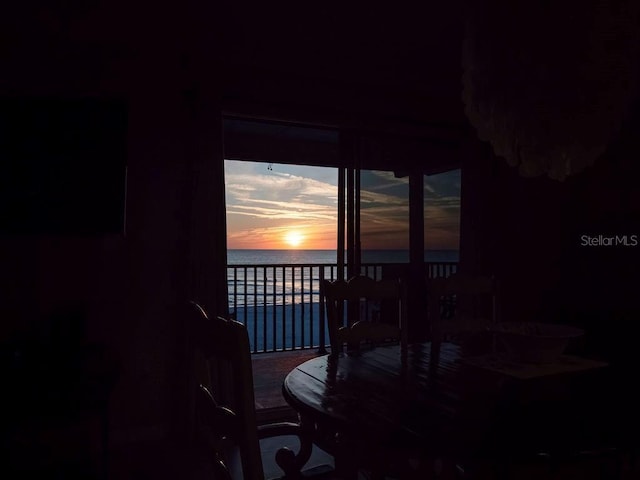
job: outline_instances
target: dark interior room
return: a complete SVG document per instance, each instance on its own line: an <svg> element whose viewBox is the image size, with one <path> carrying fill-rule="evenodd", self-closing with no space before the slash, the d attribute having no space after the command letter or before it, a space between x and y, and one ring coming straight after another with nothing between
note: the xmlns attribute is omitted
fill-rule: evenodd
<svg viewBox="0 0 640 480"><path fill-rule="evenodd" d="M499 321L540 322L579 329L583 334L569 345L568 353L602 366L573 376L545 375L554 396L575 388L583 398L558 417L557 443L557 471L500 441L487 472L479 467L491 454L465 457L460 442L433 439L431 421L410 409L396 415L416 415L404 430L423 432L424 448L388 447L439 464L435 478L640 478L636 370L640 235L640 8L633 0L543 2L469 1L427 2L420 5L229 1L142 2L69 0L49 2L10 2L0 8L0 346L4 376L1 478L151 478L226 478L215 468L196 475L197 466L220 458L194 440L202 417L195 388L194 343L226 336L203 319L230 318L225 201L225 158L306 164L338 168L344 174L342 188L354 192L353 175L365 168L389 171L409 184L410 261L400 270L408 307L400 345L408 348L408 372L431 354L414 346L435 342L425 284L422 178L456 169L461 171L459 274L494 277L499 283ZM335 151L307 145L288 156L257 131L240 133L222 126L233 120L328 129L340 138ZM358 198L338 215L338 262L352 275L360 271ZM429 478L425 471L391 474L378 464L360 468L359 453L348 453L345 470L338 452L334 469L324 478ZM337 452L352 439L336 425ZM535 397L534 383L524 380L519 394ZM310 411L288 399L301 421ZM202 318L194 319L192 300L203 308ZM582 450L597 451L580 466ZM328 371L337 354L332 337ZM325 420L335 411L323 404ZM313 432L314 444L327 432Z"/></svg>

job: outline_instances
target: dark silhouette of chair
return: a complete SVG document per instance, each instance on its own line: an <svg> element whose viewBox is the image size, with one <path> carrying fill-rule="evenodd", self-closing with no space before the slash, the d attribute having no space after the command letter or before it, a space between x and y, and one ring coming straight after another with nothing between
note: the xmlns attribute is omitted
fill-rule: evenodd
<svg viewBox="0 0 640 480"><path fill-rule="evenodd" d="M209 319L203 308L193 302L190 306L190 350L193 356L194 393L193 412L195 444L209 451L216 476L225 479L234 478L238 472L231 467L239 461L243 479L250 480L264 479L264 475L259 440L266 438L287 435L299 436L301 446L297 455L287 448L280 449L276 455L276 462L283 470L287 478L298 478L304 465L310 457L312 445L302 425L288 422L257 426L251 360L248 335L245 326L235 321L222 318ZM327 476L331 471L327 465L313 469L314 477Z"/></svg>
<svg viewBox="0 0 640 480"><path fill-rule="evenodd" d="M448 277L429 278L426 280L427 308L431 334L432 348L437 351L442 341L450 341L460 344L468 350L474 350L472 343L479 338L492 338L487 330L499 320L498 287L497 282L493 277L468 275L456 272ZM493 340L490 347L493 348Z"/></svg>
<svg viewBox="0 0 640 480"><path fill-rule="evenodd" d="M355 276L347 281L339 280L334 281L324 280L321 285L325 301L328 327L332 354L342 352L345 342L351 349L358 349L363 342L369 342L373 345L390 340L398 340L406 346L407 332L407 311L406 292L402 280L381 280L377 281L365 276Z"/></svg>

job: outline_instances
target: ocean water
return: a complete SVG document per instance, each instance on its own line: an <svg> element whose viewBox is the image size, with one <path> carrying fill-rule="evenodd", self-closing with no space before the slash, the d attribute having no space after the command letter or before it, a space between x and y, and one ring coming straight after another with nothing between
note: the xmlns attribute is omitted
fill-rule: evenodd
<svg viewBox="0 0 640 480"><path fill-rule="evenodd" d="M332 250L228 250L227 281L231 311L238 307L261 306L302 303L314 303L319 301L319 286L322 279L334 279L338 277L336 252ZM409 252L398 250L378 250L363 252L363 273L374 278L380 278L385 264L407 263ZM425 262L458 262L458 252L449 250L425 251Z"/></svg>
<svg viewBox="0 0 640 480"><path fill-rule="evenodd" d="M310 348L329 342L320 301L320 283L322 279L337 279L336 250L228 250L227 286L230 312L241 322L247 326L251 347L254 352L271 351L299 348ZM409 252L400 250L378 250L363 252L363 273L375 278L380 278L385 264L407 263ZM458 252L449 250L425 251L425 262L458 262ZM366 267L366 263L378 265Z"/></svg>
<svg viewBox="0 0 640 480"><path fill-rule="evenodd" d="M227 251L228 259L227 264L232 265L297 264L333 264L337 262L337 250L261 250L231 249ZM405 263L409 261L409 252L405 250L367 250L362 252L363 263ZM424 259L428 262L458 262L459 256L457 250L426 250Z"/></svg>

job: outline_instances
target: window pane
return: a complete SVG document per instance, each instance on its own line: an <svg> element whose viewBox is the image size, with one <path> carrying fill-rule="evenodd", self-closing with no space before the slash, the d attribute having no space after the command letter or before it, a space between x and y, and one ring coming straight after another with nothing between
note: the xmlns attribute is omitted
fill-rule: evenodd
<svg viewBox="0 0 640 480"><path fill-rule="evenodd" d="M461 185L461 169L451 171L424 177L424 211L425 218L424 227L425 249L425 260L433 262L458 261L458 256L460 237L460 207Z"/></svg>
<svg viewBox="0 0 640 480"><path fill-rule="evenodd" d="M384 171L362 170L361 175L361 215L360 222L362 259L363 263L400 263L409 261L409 177L396 178L393 172Z"/></svg>
<svg viewBox="0 0 640 480"><path fill-rule="evenodd" d="M336 237L337 172L335 168L274 164L256 162L225 160L227 231L228 249L289 250L336 250Z"/></svg>

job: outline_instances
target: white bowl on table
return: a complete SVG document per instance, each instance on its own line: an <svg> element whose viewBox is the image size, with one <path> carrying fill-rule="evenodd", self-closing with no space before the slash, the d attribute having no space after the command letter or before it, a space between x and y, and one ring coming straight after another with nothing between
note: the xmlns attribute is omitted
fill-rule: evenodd
<svg viewBox="0 0 640 480"><path fill-rule="evenodd" d="M500 322L490 329L495 333L498 339L505 348L508 358L513 361L525 363L551 363L557 360L564 352L570 340L584 335L584 330L575 326L534 322Z"/></svg>

